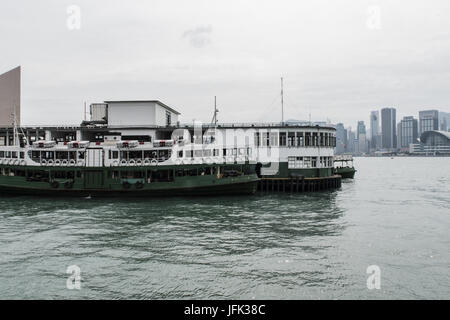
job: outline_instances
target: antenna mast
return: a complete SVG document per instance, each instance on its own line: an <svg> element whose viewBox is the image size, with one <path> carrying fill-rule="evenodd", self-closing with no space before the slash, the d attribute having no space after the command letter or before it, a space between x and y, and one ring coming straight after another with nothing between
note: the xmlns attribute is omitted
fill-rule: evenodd
<svg viewBox="0 0 450 320"><path fill-rule="evenodd" d="M215 128L217 125L218 120L217 117L218 112L219 112L217 108L217 100L215 95L214 100L214 112L212 121L211 121L214 125Z"/></svg>
<svg viewBox="0 0 450 320"><path fill-rule="evenodd" d="M283 77L281 77L281 100L282 122L282 126L284 123L284 100L283 83Z"/></svg>

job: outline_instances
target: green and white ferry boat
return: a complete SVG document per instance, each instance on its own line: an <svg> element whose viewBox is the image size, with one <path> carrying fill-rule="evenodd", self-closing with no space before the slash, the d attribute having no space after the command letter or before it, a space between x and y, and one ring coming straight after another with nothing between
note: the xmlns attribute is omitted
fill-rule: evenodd
<svg viewBox="0 0 450 320"><path fill-rule="evenodd" d="M27 146L0 146L0 193L27 195L72 196L130 196L143 197L173 195L192 195L251 194L255 192L258 180L255 170L255 164L251 162L248 155L224 157L219 150L207 146L197 148L177 146L174 140L160 140L152 142L120 141L113 144L87 141L73 141L59 143L55 141L37 141Z"/></svg>
<svg viewBox="0 0 450 320"><path fill-rule="evenodd" d="M90 118L79 125L51 126L19 126L13 125L0 127L0 194L83 196L134 196L138 197L192 195L253 194L261 181L283 185L293 179L304 179L305 183L323 180L322 186L328 186L327 179L335 177L333 159L336 140L333 125L301 122L271 123L217 123L216 114L211 123L183 125L179 123L177 111L157 100L141 101L107 101L90 105Z"/></svg>

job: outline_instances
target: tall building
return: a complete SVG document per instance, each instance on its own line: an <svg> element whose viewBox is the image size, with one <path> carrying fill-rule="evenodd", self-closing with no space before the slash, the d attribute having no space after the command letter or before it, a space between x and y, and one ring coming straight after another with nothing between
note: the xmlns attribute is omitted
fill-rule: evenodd
<svg viewBox="0 0 450 320"><path fill-rule="evenodd" d="M420 135L426 131L439 130L439 111L437 110L426 110L424 111L420 111L419 114L419 133Z"/></svg>
<svg viewBox="0 0 450 320"><path fill-rule="evenodd" d="M382 147L383 149L392 150L397 148L396 119L396 108L383 108L381 111L381 121Z"/></svg>
<svg viewBox="0 0 450 320"><path fill-rule="evenodd" d="M400 121L399 126L399 130L398 134L399 138L399 143L398 147L401 148L409 148L409 145L413 143L417 143L418 137L418 120L411 116L406 116Z"/></svg>
<svg viewBox="0 0 450 320"><path fill-rule="evenodd" d="M356 137L355 139L355 134L351 129L351 127L349 127L347 131L348 131L348 140L346 152L351 153L353 154L355 151L355 143Z"/></svg>
<svg viewBox="0 0 450 320"><path fill-rule="evenodd" d="M370 133L371 131L370 140L370 149L375 150L379 148L379 146L377 143L379 132L379 125L380 127L379 120L379 112L378 110L376 111L372 111L370 117Z"/></svg>
<svg viewBox="0 0 450 320"><path fill-rule="evenodd" d="M366 127L364 121L358 121L357 130L358 149L358 153L367 153L367 144L366 131Z"/></svg>
<svg viewBox="0 0 450 320"><path fill-rule="evenodd" d="M366 127L364 121L358 121L357 128L357 136L359 136L361 134L366 134Z"/></svg>
<svg viewBox="0 0 450 320"><path fill-rule="evenodd" d="M338 123L336 126L336 154L343 154L346 152L347 144L347 131L342 123Z"/></svg>
<svg viewBox="0 0 450 320"><path fill-rule="evenodd" d="M0 75L0 127L12 127L14 120L14 114L15 116L16 124L20 125L21 95L21 68L20 66L16 68L5 73Z"/></svg>

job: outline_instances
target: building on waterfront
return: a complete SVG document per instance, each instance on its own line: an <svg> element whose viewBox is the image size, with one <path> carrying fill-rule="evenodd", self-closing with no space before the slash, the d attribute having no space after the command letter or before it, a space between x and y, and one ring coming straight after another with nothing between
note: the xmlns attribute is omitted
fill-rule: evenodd
<svg viewBox="0 0 450 320"><path fill-rule="evenodd" d="M398 148L404 151L408 151L410 144L414 144L418 142L418 120L411 116L406 116L399 122L398 129Z"/></svg>
<svg viewBox="0 0 450 320"><path fill-rule="evenodd" d="M377 150L380 146L378 143L379 129L380 125L379 120L379 112L377 109L376 111L372 111L370 115L370 133L371 131L370 140L370 149L373 150Z"/></svg>
<svg viewBox="0 0 450 320"><path fill-rule="evenodd" d="M347 131L342 123L338 123L336 126L336 154L343 154L347 152Z"/></svg>
<svg viewBox="0 0 450 320"><path fill-rule="evenodd" d="M446 131L439 131L436 130L432 131L428 131L421 134L420 139L420 143L410 144L410 148L409 152L414 155L435 156L450 156L450 132Z"/></svg>
<svg viewBox="0 0 450 320"><path fill-rule="evenodd" d="M440 127L440 131L450 131L450 113L444 112L439 112Z"/></svg>
<svg viewBox="0 0 450 320"><path fill-rule="evenodd" d="M437 110L425 110L423 111L419 111L419 133L421 136L424 132L428 131L439 130L439 111Z"/></svg>
<svg viewBox="0 0 450 320"><path fill-rule="evenodd" d="M396 108L382 108L381 111L381 124L382 144L381 148L389 151L393 151L397 148L396 117Z"/></svg>
<svg viewBox="0 0 450 320"><path fill-rule="evenodd" d="M21 66L18 67L0 75L0 127L5 126L11 126L14 122L20 126L21 95Z"/></svg>

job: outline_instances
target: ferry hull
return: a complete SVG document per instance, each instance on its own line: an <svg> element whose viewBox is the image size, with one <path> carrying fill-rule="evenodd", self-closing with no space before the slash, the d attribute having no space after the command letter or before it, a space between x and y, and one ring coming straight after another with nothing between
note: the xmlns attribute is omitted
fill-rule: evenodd
<svg viewBox="0 0 450 320"><path fill-rule="evenodd" d="M21 195L25 196L76 197L136 197L140 198L161 197L184 196L212 196L235 195L252 195L257 191L258 179L252 179L247 181L204 186L192 186L176 187L168 189L164 188L156 189L144 189L138 190L134 189L130 190L86 189L43 189L0 185L0 195Z"/></svg>
<svg viewBox="0 0 450 320"><path fill-rule="evenodd" d="M354 174L355 176L356 170L353 168L336 168L335 171L336 174L341 176L343 180L344 179L354 179Z"/></svg>

